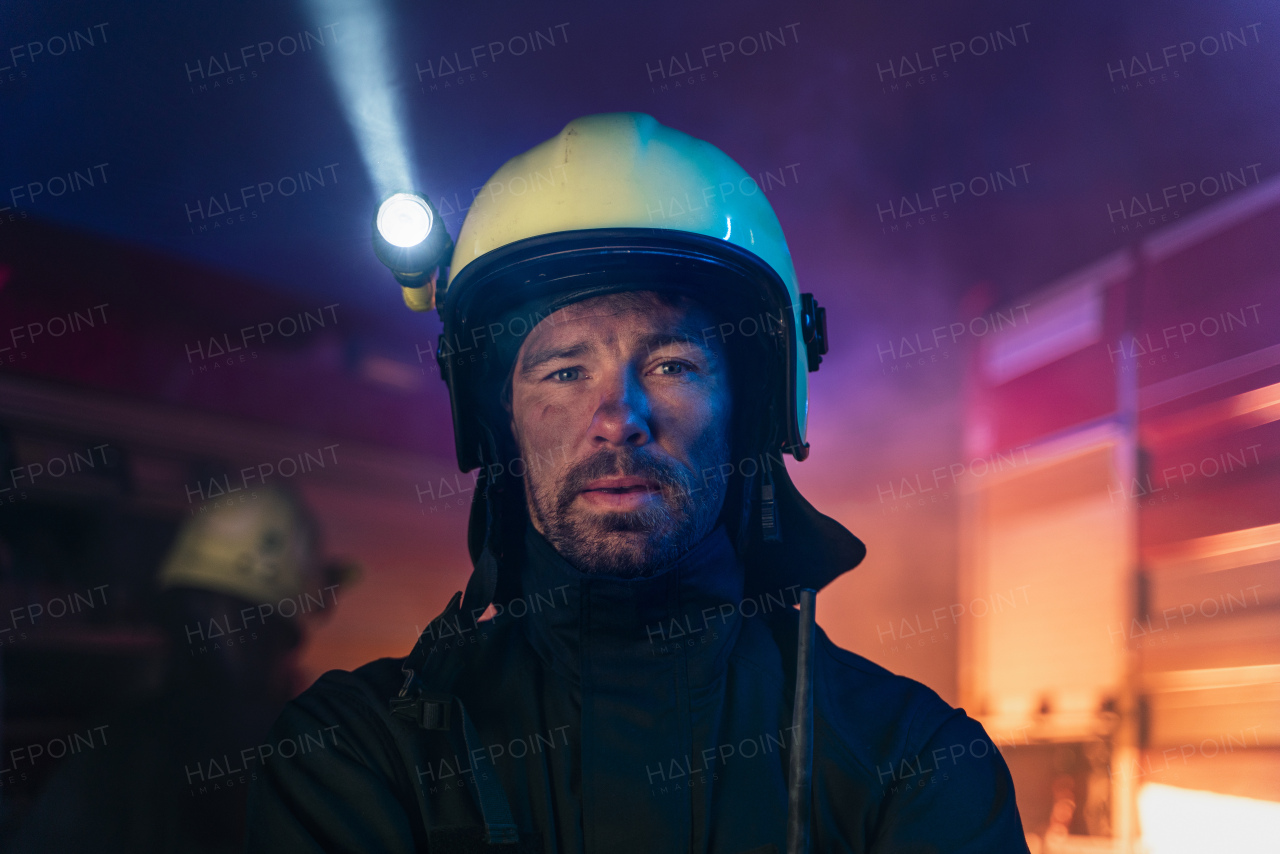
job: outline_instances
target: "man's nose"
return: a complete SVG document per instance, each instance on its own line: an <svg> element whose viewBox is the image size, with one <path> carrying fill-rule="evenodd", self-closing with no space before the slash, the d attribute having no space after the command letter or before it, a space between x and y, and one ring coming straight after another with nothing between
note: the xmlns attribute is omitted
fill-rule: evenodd
<svg viewBox="0 0 1280 854"><path fill-rule="evenodd" d="M651 437L649 424L650 410L647 395L639 378L632 371L623 369L616 372L602 385L601 396L594 414L591 430L592 444L626 445L640 446L649 442Z"/></svg>

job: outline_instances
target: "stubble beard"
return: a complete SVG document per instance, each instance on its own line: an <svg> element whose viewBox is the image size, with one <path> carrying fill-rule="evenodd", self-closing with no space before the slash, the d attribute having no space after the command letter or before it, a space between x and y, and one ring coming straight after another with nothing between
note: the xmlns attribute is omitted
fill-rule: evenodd
<svg viewBox="0 0 1280 854"><path fill-rule="evenodd" d="M681 558L713 529L719 515L727 488L719 466L729 459L728 440L721 430L711 428L692 446L698 450L689 468L676 461L661 460L637 449L605 449L572 467L557 483L548 483L531 475L525 480L526 503L544 536L562 557L582 572L621 578L641 578L653 576ZM610 476L633 476L651 479L660 485L661 499L637 510L590 511L573 507L583 487L592 480ZM697 472L716 471L715 475L699 479Z"/></svg>

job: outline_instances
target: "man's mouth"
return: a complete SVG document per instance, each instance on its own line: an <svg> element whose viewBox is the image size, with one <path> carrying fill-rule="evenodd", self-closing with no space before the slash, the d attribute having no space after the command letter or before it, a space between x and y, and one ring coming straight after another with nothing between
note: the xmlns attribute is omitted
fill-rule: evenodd
<svg viewBox="0 0 1280 854"><path fill-rule="evenodd" d="M587 483L580 492L580 496L590 504L601 507L615 509L636 509L661 497L661 487L656 481L639 477L608 477L594 480Z"/></svg>
<svg viewBox="0 0 1280 854"><path fill-rule="evenodd" d="M582 490L583 493L594 492L619 495L624 494L654 492L661 491L658 483L649 479L634 477L615 477L594 480L585 485Z"/></svg>

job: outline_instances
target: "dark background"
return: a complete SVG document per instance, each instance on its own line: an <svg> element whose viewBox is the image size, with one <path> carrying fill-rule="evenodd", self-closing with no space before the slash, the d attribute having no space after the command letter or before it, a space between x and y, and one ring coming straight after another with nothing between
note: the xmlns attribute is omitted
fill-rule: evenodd
<svg viewBox="0 0 1280 854"><path fill-rule="evenodd" d="M830 588L819 617L835 640L956 700L962 664L954 636L918 649L887 647L880 627L955 601L962 525L956 497L903 511L885 505L900 479L966 458L964 392L973 336L925 365L901 358L900 339L1010 308L1051 283L1225 199L1198 193L1156 216L1131 216L1133 199L1228 171L1265 184L1280 162L1280 9L1268 2L707 3L501 3L389 3L386 56L412 167L456 236L466 202L504 160L556 134L572 117L604 111L640 111L720 147L753 175L787 176L765 187L787 235L802 287L827 305L832 351L812 381L811 460L790 468L809 499L868 540L868 563ZM353 5L334 12L289 2L49 3L8 1L0 15L0 149L0 348L3 414L19 448L71 448L102 439L120 451L119 475L54 483L0 509L17 557L7 557L7 602L104 579L115 585L108 625L139 620L151 570L190 504L190 483L244 465L338 442L338 467L297 484L323 515L331 549L359 558L366 572L307 649L308 674L401 653L465 578L466 475L458 487L446 393L431 358L439 319L406 311L394 282L370 251L370 219L379 196L324 62L333 44L247 66L257 76L200 80L190 69L248 45L326 27L342 43ZM11 684L6 739L78 708L51 673L61 642L6 656ZM219 334L335 305L336 323L259 348L250 364L217 365L190 352ZM102 631L90 646L125 667L84 666L91 696L110 704L148 684L148 636ZM276 195L216 227L189 212L212 196L333 164L330 182L287 198ZM936 186L1021 166L1016 185L946 206L926 222L883 212ZM533 31L556 32L554 47L481 63L474 73L433 79L418 68ZM671 77L653 69L765 30L784 35L785 45ZM106 323L62 338L15 344L8 330L106 303ZM899 77L903 59L997 31L1017 44ZM1248 44L1130 76L1165 46L1242 31ZM102 164L104 178L71 194L12 197L12 189ZM72 30L96 35L96 44L59 56L10 51ZM1247 302L1262 298L1263 342L1275 340L1274 281L1249 286ZM1192 288L1205 295L1222 286L1209 268Z"/></svg>

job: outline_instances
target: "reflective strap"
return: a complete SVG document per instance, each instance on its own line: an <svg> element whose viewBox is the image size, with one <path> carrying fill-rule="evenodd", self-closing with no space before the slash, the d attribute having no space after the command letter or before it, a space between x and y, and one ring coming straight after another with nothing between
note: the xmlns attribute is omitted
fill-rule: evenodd
<svg viewBox="0 0 1280 854"><path fill-rule="evenodd" d="M789 805L787 841L787 854L807 854L810 850L810 828L812 809L811 786L813 758L813 651L815 643L815 614L816 592L807 588L800 591L800 617L799 621L793 725L794 740L790 760Z"/></svg>
<svg viewBox="0 0 1280 854"><path fill-rule="evenodd" d="M471 769L471 791L484 825L484 839L489 844L519 844L519 835L508 802L489 755L460 699L453 695L422 692L420 684L412 687L411 692L417 695L393 698L390 703L393 715L413 722L423 729L445 731L451 730L450 706L456 707ZM417 788L422 795L420 784Z"/></svg>
<svg viewBox="0 0 1280 854"><path fill-rule="evenodd" d="M455 697L454 701L459 712L464 737L472 766L473 791L485 825L485 841L491 844L518 844L519 834L513 819L508 801L491 763L487 749L482 744L469 716L460 699Z"/></svg>
<svg viewBox="0 0 1280 854"><path fill-rule="evenodd" d="M407 677L397 696L389 700L391 714L413 723L422 729L438 731L451 731L451 707L456 706L471 767L471 792L482 817L485 841L490 844L519 844L519 834L511 813L509 803L498 779L490 757L460 699L450 694L426 692L417 672L429 654L426 638L436 638L435 628L442 622L457 615L463 595L457 592L445 611L422 632L414 649L401 668ZM484 554L497 569L491 554L486 548ZM417 785L418 795L422 797L422 787Z"/></svg>

